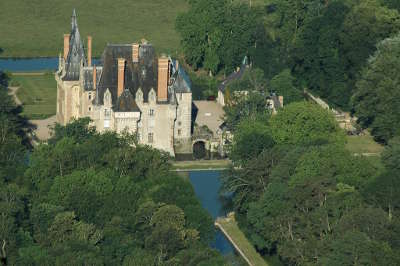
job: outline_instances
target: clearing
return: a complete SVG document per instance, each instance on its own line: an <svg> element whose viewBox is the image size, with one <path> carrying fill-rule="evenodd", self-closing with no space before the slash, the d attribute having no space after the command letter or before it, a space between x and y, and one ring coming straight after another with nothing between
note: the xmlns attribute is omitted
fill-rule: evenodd
<svg viewBox="0 0 400 266"><path fill-rule="evenodd" d="M112 1L100 0L29 0L0 0L0 25L7 25L0 28L1 46L3 50L2 57L56 57L63 49L63 34L71 32L71 19L72 9L76 9L80 33L85 43L87 35L93 35L93 56L100 56L107 43L130 43L145 38L154 45L158 51L167 52L176 57L179 50L180 38L175 29L175 21L178 14L188 9L187 0L116 0Z"/></svg>
<svg viewBox="0 0 400 266"><path fill-rule="evenodd" d="M374 140L372 136L366 131L364 131L365 133L364 135L356 136L347 136L347 141L346 148L350 151L355 154L361 155L372 156L379 156L382 151L383 151L384 147L376 142Z"/></svg>
<svg viewBox="0 0 400 266"><path fill-rule="evenodd" d="M23 107L23 114L29 119L44 119L52 116L56 114L57 85L53 74L48 73L43 75L12 75L10 84L14 87L19 87L16 94L18 98L22 103Z"/></svg>

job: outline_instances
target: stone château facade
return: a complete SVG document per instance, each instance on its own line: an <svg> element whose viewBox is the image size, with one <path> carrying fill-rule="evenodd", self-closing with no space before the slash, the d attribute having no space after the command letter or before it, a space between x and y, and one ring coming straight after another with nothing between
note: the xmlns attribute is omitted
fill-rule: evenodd
<svg viewBox="0 0 400 266"><path fill-rule="evenodd" d="M178 61L166 56L157 57L153 46L143 39L140 43L129 44L107 45L97 66L92 63L92 38L88 36L87 58L78 28L76 15L74 10L72 17L72 33L64 35L64 53L59 59L59 68L55 75L57 83L57 121L64 125L75 118L90 117L94 125L99 132L110 130L120 133L125 131L137 134L140 143L150 145L155 148L166 151L172 155L176 153L190 153L192 148L191 138L192 120L192 100L191 83L187 75L179 65Z"/></svg>

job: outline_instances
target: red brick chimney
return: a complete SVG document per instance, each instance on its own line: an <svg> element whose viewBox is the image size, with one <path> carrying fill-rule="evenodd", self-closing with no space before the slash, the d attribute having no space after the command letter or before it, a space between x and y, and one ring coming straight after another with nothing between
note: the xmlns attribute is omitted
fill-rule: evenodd
<svg viewBox="0 0 400 266"><path fill-rule="evenodd" d="M282 108L284 103L283 100L284 100L283 96L279 96L278 98L281 106Z"/></svg>
<svg viewBox="0 0 400 266"><path fill-rule="evenodd" d="M97 76L96 66L94 64L93 69L93 88L94 92L96 90Z"/></svg>
<svg viewBox="0 0 400 266"><path fill-rule="evenodd" d="M167 92L168 88L169 70L169 60L167 57L163 56L162 57L158 59L158 89L157 91L158 101L163 102L164 100L164 102L168 100L168 96Z"/></svg>
<svg viewBox="0 0 400 266"><path fill-rule="evenodd" d="M90 36L87 37L88 43L88 66L90 67L92 64L92 37Z"/></svg>
<svg viewBox="0 0 400 266"><path fill-rule="evenodd" d="M119 97L122 93L124 89L124 82L125 60L124 58L119 58L118 61L118 84L117 97Z"/></svg>
<svg viewBox="0 0 400 266"><path fill-rule="evenodd" d="M64 60L66 60L69 52L69 46L70 38L70 34L64 34Z"/></svg>
<svg viewBox="0 0 400 266"><path fill-rule="evenodd" d="M134 63L140 62L139 61L139 44L135 43L133 44L132 45L132 59Z"/></svg>

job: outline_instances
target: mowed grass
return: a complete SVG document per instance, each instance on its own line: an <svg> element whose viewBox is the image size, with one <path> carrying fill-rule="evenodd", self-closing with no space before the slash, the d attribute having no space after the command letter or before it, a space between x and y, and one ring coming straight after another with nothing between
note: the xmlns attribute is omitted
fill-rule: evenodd
<svg viewBox="0 0 400 266"><path fill-rule="evenodd" d="M375 142L373 138L370 134L366 134L361 136L347 136L347 141L346 148L353 153L360 154L379 154L383 151L384 147L376 142Z"/></svg>
<svg viewBox="0 0 400 266"><path fill-rule="evenodd" d="M94 56L100 56L107 43L132 43L144 38L155 45L157 51L176 55L179 51L180 38L175 29L175 21L178 14L188 9L187 0L66 0L0 0L0 46L3 50L2 57L54 57L63 51L63 34L71 31L71 17L72 11L75 7L77 13L79 29L86 46L86 36L90 34L93 38L93 50Z"/></svg>
<svg viewBox="0 0 400 266"><path fill-rule="evenodd" d="M235 243L246 256L254 266L267 266L268 264L255 249L251 243L248 240L243 233L239 228L234 218L220 218L216 220L228 234L232 239Z"/></svg>
<svg viewBox="0 0 400 266"><path fill-rule="evenodd" d="M12 82L14 81L18 82L20 88L19 88L17 92L17 96L23 104L23 114L30 119L44 119L56 114L57 85L53 74L46 74L44 75L16 75L12 76Z"/></svg>
<svg viewBox="0 0 400 266"><path fill-rule="evenodd" d="M210 169L225 169L230 167L231 165L231 161L227 160L202 160L200 161L176 161L172 162L173 170L189 170L198 169L196 170L203 169L205 170Z"/></svg>

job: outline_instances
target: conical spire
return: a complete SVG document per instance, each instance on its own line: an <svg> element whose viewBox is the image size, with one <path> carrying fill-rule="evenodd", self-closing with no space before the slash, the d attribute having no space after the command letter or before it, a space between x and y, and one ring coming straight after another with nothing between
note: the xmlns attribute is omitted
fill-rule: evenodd
<svg viewBox="0 0 400 266"><path fill-rule="evenodd" d="M78 27L77 24L77 20L76 11L74 8L73 11L71 19L71 23L72 31L74 31L74 29Z"/></svg>
<svg viewBox="0 0 400 266"><path fill-rule="evenodd" d="M77 23L77 18L75 8L72 13L71 22L72 30L70 35L69 50L66 62L66 74L63 80L79 80L80 70L82 64L85 65L87 64L84 52L84 48L81 39Z"/></svg>

